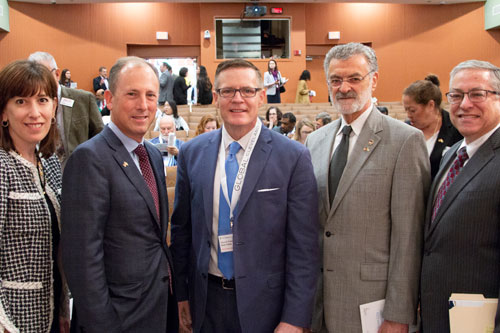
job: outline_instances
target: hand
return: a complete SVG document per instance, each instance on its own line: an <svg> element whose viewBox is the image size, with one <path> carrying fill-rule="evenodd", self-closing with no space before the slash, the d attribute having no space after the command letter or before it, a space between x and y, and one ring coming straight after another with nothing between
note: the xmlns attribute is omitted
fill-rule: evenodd
<svg viewBox="0 0 500 333"><path fill-rule="evenodd" d="M59 321L60 333L70 333L70 319L66 317L61 317L63 316L59 317Z"/></svg>
<svg viewBox="0 0 500 333"><path fill-rule="evenodd" d="M178 149L174 146L171 146L167 147L167 149L168 153L174 156L177 156L178 154Z"/></svg>
<svg viewBox="0 0 500 333"><path fill-rule="evenodd" d="M380 327L378 331L378 333L408 333L409 329L409 325L407 324L403 324L385 320Z"/></svg>
<svg viewBox="0 0 500 333"><path fill-rule="evenodd" d="M192 322L190 313L189 302L187 301L180 301L182 302L178 302L179 324L180 333L181 332L192 332Z"/></svg>
<svg viewBox="0 0 500 333"><path fill-rule="evenodd" d="M275 328L274 333L295 333L293 332L302 333L304 328L296 326L283 322L280 322L278 326Z"/></svg>

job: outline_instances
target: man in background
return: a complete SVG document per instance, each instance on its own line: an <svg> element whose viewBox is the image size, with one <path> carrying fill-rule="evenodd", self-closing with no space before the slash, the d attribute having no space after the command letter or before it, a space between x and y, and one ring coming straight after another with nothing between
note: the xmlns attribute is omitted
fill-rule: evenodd
<svg viewBox="0 0 500 333"><path fill-rule="evenodd" d="M91 93L83 90L67 88L58 84L58 96L57 125L60 133L61 143L58 152L63 168L68 158L78 145L88 140L100 132L104 128L101 115L97 106L95 96ZM47 67L53 74L57 83L60 71L53 56L46 52L39 52L34 53L29 56L28 60L37 62Z"/></svg>
<svg viewBox="0 0 500 333"><path fill-rule="evenodd" d="M281 126L275 126L272 131L275 131L290 138L292 138L295 132L296 118L294 114L290 112L286 112L288 113L283 114L281 121Z"/></svg>
<svg viewBox="0 0 500 333"><path fill-rule="evenodd" d="M107 68L103 66L99 68L99 76L93 79L93 86L94 92L96 92L100 89L106 90L109 89L109 85L107 77Z"/></svg>
<svg viewBox="0 0 500 333"><path fill-rule="evenodd" d="M328 124L333 120L328 112L321 112L315 117L316 125L316 129L318 129Z"/></svg>
<svg viewBox="0 0 500 333"><path fill-rule="evenodd" d="M167 101L173 101L174 99L173 92L173 88L175 79L172 75L172 67L168 63L164 62L160 66L161 75L160 76L160 83L159 104L163 104Z"/></svg>

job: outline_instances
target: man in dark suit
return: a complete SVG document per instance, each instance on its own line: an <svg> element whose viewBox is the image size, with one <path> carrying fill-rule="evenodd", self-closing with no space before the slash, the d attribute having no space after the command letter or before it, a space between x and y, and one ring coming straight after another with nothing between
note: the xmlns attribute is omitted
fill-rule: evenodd
<svg viewBox="0 0 500 333"><path fill-rule="evenodd" d="M188 329L192 328L196 332L278 332L302 332L302 327L310 327L315 286L319 270L319 258L317 234L317 192L309 152L304 146L264 127L256 115L265 98L261 73L252 63L242 60L229 60L221 63L216 70L214 99L224 121L223 129L204 134L182 145L179 155L175 205L172 220L172 252L177 278L177 289L181 327Z"/></svg>
<svg viewBox="0 0 500 333"><path fill-rule="evenodd" d="M163 104L167 101L173 101L174 99L173 92L173 88L175 79L172 75L172 70L171 66L164 61L160 67L161 74L160 77L160 83L159 104Z"/></svg>
<svg viewBox="0 0 500 333"><path fill-rule="evenodd" d="M57 123L61 139L61 146L58 150L61 162L64 168L67 159L77 146L99 133L103 128L102 118L96 103L94 95L89 92L78 89L72 89L59 85L58 92L58 96ZM46 52L35 52L29 56L28 60L37 62L46 66L53 74L57 83L60 71L53 56Z"/></svg>
<svg viewBox="0 0 500 333"><path fill-rule="evenodd" d="M177 314L172 292L172 263L166 241L167 234L168 204L163 162L159 151L143 138L155 115L159 82L156 70L142 59L134 57L120 58L110 71L110 89L105 92L107 103L111 111L111 122L100 134L78 147L69 159L63 179L62 212L62 234L61 238L64 267L69 287L74 298L79 329L86 332L165 332L175 329ZM169 309L173 311L174 317L168 317ZM168 308L169 299L175 307Z"/></svg>
<svg viewBox="0 0 500 333"><path fill-rule="evenodd" d="M93 79L93 86L94 92L96 92L100 89L107 90L109 89L109 85L107 75L107 68L103 66L102 65L99 69L99 76Z"/></svg>
<svg viewBox="0 0 500 333"><path fill-rule="evenodd" d="M421 289L420 296L423 333L441 333L450 331L448 301L451 293L465 293L482 294L488 298L498 298L500 286L500 248L499 244L500 232L500 68L484 61L470 60L459 64L451 71L450 92L446 94L450 105L450 117L453 124L465 138L449 149L441 163L441 167L434 180L429 197L424 236L424 252L421 277ZM497 315L494 332L500 332L499 312L497 307Z"/></svg>

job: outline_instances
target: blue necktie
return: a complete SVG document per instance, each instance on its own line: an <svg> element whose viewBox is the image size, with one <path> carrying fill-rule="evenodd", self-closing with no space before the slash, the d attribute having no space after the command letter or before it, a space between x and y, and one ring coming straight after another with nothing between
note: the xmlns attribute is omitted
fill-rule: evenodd
<svg viewBox="0 0 500 333"><path fill-rule="evenodd" d="M229 152L225 164L226 178L229 201L231 201L234 184L238 170L238 162L236 158L236 153L240 150L241 146L238 142L234 141L229 145ZM219 206L218 235L232 234L230 218L230 208L224 196L221 185L220 193ZM233 252L229 252L221 253L220 245L218 248L218 267L226 279L232 279L234 275Z"/></svg>

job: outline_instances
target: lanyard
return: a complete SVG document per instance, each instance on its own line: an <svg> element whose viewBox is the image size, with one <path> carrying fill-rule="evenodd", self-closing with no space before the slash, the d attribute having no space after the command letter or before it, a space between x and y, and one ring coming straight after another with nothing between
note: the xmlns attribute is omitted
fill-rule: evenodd
<svg viewBox="0 0 500 333"><path fill-rule="evenodd" d="M221 187L224 197L230 208L230 220L233 221L233 213L240 196L248 166L249 161L261 131L262 124L258 117L256 124L253 130L248 144L238 169L238 170L232 191L232 198L231 202L229 201L227 183L225 168L225 162L226 158L225 153L225 147L223 137L221 140L221 144L219 150L219 170Z"/></svg>

